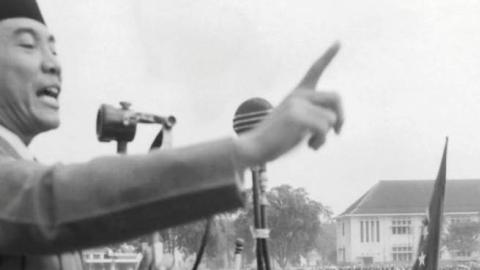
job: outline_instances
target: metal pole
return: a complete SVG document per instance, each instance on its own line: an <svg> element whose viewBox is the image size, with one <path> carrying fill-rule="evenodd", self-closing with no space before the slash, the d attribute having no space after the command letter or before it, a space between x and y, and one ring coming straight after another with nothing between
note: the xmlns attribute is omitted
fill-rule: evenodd
<svg viewBox="0 0 480 270"><path fill-rule="evenodd" d="M259 193L260 201L260 226L262 230L268 231L267 219L267 215L266 211L268 204L266 193L266 184L267 180L265 172L267 171L265 165L261 165L263 166L259 166L257 171L260 189L259 188L260 194ZM265 238L261 238L262 244L262 252L263 260L265 264L265 270L271 270L268 248L268 242L267 244L268 237L263 237Z"/></svg>
<svg viewBox="0 0 480 270"><path fill-rule="evenodd" d="M256 243L257 270L265 270L264 258L262 250L264 250L263 245L264 243L258 234L258 232L261 228L261 219L260 196L260 187L258 169L257 167L251 169L252 177L252 188L254 219L254 230L255 228L254 236Z"/></svg>
<svg viewBox="0 0 480 270"><path fill-rule="evenodd" d="M117 141L117 153L120 154L126 154L127 152L127 143L129 142L125 141Z"/></svg>

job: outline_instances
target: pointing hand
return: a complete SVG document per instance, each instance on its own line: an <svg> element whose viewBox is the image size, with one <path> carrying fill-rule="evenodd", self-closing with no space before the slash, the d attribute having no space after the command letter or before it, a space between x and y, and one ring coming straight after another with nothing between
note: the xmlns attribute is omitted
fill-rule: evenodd
<svg viewBox="0 0 480 270"><path fill-rule="evenodd" d="M285 99L255 128L241 135L235 142L238 160L243 166L248 167L264 163L275 159L289 151L301 142L305 137L309 136L308 145L316 150L325 143L328 132L332 129L339 135L344 121L343 111L340 97L335 92L321 92L315 90L317 83L323 72L340 49L339 43L334 43L311 67L295 89L289 93Z"/></svg>

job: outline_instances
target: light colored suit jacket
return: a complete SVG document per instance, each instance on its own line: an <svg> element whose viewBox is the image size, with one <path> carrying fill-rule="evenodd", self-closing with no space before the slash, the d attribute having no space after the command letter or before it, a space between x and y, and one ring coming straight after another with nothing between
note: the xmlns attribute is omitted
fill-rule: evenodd
<svg viewBox="0 0 480 270"><path fill-rule="evenodd" d="M67 165L59 164L47 166L31 161L22 160L13 147L0 137L0 269L45 270L75 270L82 269L81 259L77 250L125 240L161 229L191 221L216 213L234 209L243 205L243 197L240 184L240 177L233 155L233 145L231 138L178 149L155 151L145 155L100 157L85 163Z"/></svg>

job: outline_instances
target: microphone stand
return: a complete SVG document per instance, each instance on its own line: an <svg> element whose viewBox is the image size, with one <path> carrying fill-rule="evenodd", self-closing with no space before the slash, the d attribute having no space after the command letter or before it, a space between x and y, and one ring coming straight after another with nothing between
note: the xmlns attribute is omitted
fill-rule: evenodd
<svg viewBox="0 0 480 270"><path fill-rule="evenodd" d="M252 178L252 189L253 203L254 225L254 230L255 230L253 235L255 239L256 243L256 247L257 267L258 270L264 270L264 263L262 253L262 242L258 232L261 228L260 205L259 206L260 194L259 196L260 191L258 178L258 174L256 168L251 168Z"/></svg>
<svg viewBox="0 0 480 270"><path fill-rule="evenodd" d="M252 189L254 220L254 226L253 237L256 241L257 270L270 270L270 261L268 251L267 239L269 238L269 230L267 227L267 223L266 208L268 203L266 196L266 187L265 164L251 168L252 178ZM272 105L266 100L262 98L253 98L243 102L237 109L233 121L233 127L235 132L240 135L242 133L252 129L268 115L272 108Z"/></svg>
<svg viewBox="0 0 480 270"><path fill-rule="evenodd" d="M254 167L251 169L252 177L253 204L254 218L254 228L255 226L254 237L256 240L256 245L257 267L258 270L271 270L268 252L267 240L269 237L269 230L267 226L267 220L266 209L268 202L266 195L266 186L265 165L264 165Z"/></svg>
<svg viewBox="0 0 480 270"><path fill-rule="evenodd" d="M117 154L126 154L127 152L127 143L129 142L125 141L117 141Z"/></svg>

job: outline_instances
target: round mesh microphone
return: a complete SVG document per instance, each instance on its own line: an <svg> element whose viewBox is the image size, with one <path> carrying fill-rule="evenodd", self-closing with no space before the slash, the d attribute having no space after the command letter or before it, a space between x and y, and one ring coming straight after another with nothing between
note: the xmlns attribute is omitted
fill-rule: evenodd
<svg viewBox="0 0 480 270"><path fill-rule="evenodd" d="M233 130L239 135L248 131L256 127L272 110L272 105L266 100L262 98L252 98L243 102L238 108L235 113L233 121ZM267 200L265 194L266 185L265 168L265 164L258 165L250 168L252 173L252 193L254 209L254 223L256 232L262 228L264 232L266 228L266 219L265 210ZM267 243L265 238L256 238L257 269L265 269L269 270L270 266L268 254ZM236 263L237 268L242 264Z"/></svg>
<svg viewBox="0 0 480 270"><path fill-rule="evenodd" d="M243 102L237 109L234 116L233 123L233 128L235 132L239 135L252 129L260 123L271 111L273 107L268 101L262 98L252 98Z"/></svg>

